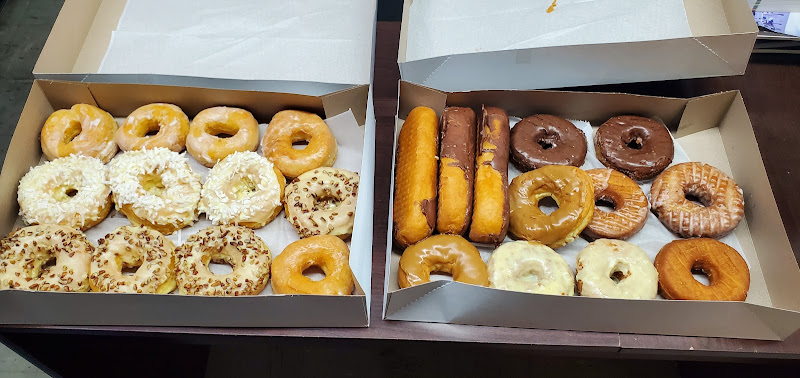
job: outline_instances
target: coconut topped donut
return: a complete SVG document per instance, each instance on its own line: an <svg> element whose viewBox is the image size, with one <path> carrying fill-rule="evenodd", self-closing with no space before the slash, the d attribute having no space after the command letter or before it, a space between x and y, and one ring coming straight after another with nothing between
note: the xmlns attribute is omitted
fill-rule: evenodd
<svg viewBox="0 0 800 378"><path fill-rule="evenodd" d="M153 228L166 235L194 223L197 218L197 211L201 189L200 176L191 169L187 160L184 156L165 148L158 148L150 150L140 150L126 152L113 159L109 166L109 180L117 210L126 215L133 225L144 225Z"/></svg>

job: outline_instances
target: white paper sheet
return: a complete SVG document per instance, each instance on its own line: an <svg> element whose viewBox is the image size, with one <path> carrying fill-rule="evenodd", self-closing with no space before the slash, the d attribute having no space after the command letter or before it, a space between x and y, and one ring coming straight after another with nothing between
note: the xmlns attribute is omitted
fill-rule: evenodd
<svg viewBox="0 0 800 378"><path fill-rule="evenodd" d="M138 0L128 1L98 72L108 74L159 74L247 80L285 80L348 84L369 84L375 2L371 0L351 0L346 4L332 0L305 0L291 1L269 0L231 0L223 1L201 0Z"/></svg>
<svg viewBox="0 0 800 378"><path fill-rule="evenodd" d="M641 41L690 37L691 32L682 0L642 0L630 1L608 0L497 0L493 1L477 0L415 0L409 8L406 61L456 54L557 46Z"/></svg>

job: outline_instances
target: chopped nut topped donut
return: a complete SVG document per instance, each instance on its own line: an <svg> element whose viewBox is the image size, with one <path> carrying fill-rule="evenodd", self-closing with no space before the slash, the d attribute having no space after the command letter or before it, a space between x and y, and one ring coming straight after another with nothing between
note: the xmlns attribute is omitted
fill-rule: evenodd
<svg viewBox="0 0 800 378"><path fill-rule="evenodd" d="M155 230L144 227L128 226L122 226L99 240L97 251L92 258L90 282L93 291L108 292L139 293L151 293L166 294L172 292L176 286L175 276L174 245L171 241ZM124 275L122 269L136 267L136 272L132 275Z"/></svg>
<svg viewBox="0 0 800 378"><path fill-rule="evenodd" d="M344 239L352 234L356 207L359 178L358 174L343 169L331 168L318 168L300 175L286 188L285 202L286 218L293 224L301 238L317 235L334 235Z"/></svg>

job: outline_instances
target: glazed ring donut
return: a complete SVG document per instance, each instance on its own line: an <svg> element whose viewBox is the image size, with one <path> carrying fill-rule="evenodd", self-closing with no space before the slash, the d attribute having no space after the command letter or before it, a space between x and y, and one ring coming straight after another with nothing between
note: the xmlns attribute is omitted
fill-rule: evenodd
<svg viewBox="0 0 800 378"><path fill-rule="evenodd" d="M209 172L201 193L200 211L205 212L207 217L214 225L225 224L235 224L251 228L260 228L273 220L282 210L282 202L285 183L285 179L281 173L270 161L254 152L235 152L217 163Z"/></svg>
<svg viewBox="0 0 800 378"><path fill-rule="evenodd" d="M329 235L321 235L299 240L288 245L275 259L272 266L272 286L274 294L303 294L326 295L350 295L354 289L354 280L349 264L349 248L340 238ZM325 278L319 281L314 281L303 275L304 271L313 266L319 267L325 274Z"/></svg>
<svg viewBox="0 0 800 378"><path fill-rule="evenodd" d="M516 238L531 241L538 241L552 248L556 248L573 241L578 234L583 230L592 218L594 210L594 195L592 181L586 172L576 167L549 165L523 174L513 179L509 189L510 201L510 231ZM548 215L541 211L538 206L540 200L546 197L552 197L558 205L558 209Z"/></svg>
<svg viewBox="0 0 800 378"><path fill-rule="evenodd" d="M89 229L103 220L109 213L112 206L111 191L107 183L107 169L99 159L78 155L69 155L32 168L20 181L17 194L22 220L27 224L57 224L83 230Z"/></svg>
<svg viewBox="0 0 800 378"><path fill-rule="evenodd" d="M494 251L489 259L488 266L490 287L498 289L540 294L561 295L573 296L575 284L572 272L566 261L551 248L537 242L517 241L503 244Z"/></svg>
<svg viewBox="0 0 800 378"><path fill-rule="evenodd" d="M399 262L398 277L398 283L401 288L405 288L430 282L430 276L431 272L447 273L452 275L454 281L481 286L489 286L489 281L487 268L476 247L460 236L456 235L439 234L427 238L405 249Z"/></svg>
<svg viewBox="0 0 800 378"><path fill-rule="evenodd" d="M230 296L257 295L265 288L269 279L271 258L270 250L260 237L251 229L239 226L225 225L208 227L192 235L179 247L175 250L177 261L176 277L180 295ZM227 263L234 269L231 273L220 275L212 273L208 266L210 262Z"/></svg>
<svg viewBox="0 0 800 378"><path fill-rule="evenodd" d="M40 137L42 151L49 161L60 157L64 157L73 154L79 154L100 159L106 164L113 158L118 149L114 137L118 127L116 122L110 114L94 106L85 104L75 104L69 110L65 109L58 110L51 114L42 128Z"/></svg>
<svg viewBox="0 0 800 378"><path fill-rule="evenodd" d="M301 238L317 235L334 235L344 239L352 234L357 201L357 195L360 178L357 173L335 168L318 168L303 174L296 178L286 187L285 202L286 217L295 228Z"/></svg>
<svg viewBox="0 0 800 378"><path fill-rule="evenodd" d="M262 140L261 145L265 156L274 163L283 174L289 177L297 177L306 172L321 167L329 167L333 165L337 156L337 146L335 138L326 124L320 117L315 114L296 110L285 110L275 114L269 124ZM305 140L309 144L302 150L294 149L291 144Z"/></svg>
<svg viewBox="0 0 800 378"><path fill-rule="evenodd" d="M95 249L83 233L72 228L56 225L38 225L18 229L0 242L0 289L16 289L40 291L86 292L90 289L89 281L90 261ZM57 262L52 267L44 267L52 258Z"/></svg>
<svg viewBox="0 0 800 378"><path fill-rule="evenodd" d="M166 235L194 223L197 218L197 210L201 191L200 176L192 171L186 158L182 155L164 148L158 148L150 150L139 150L126 152L115 158L109 165L109 178L116 209L126 216L134 226L144 225L153 228Z"/></svg>
<svg viewBox="0 0 800 378"><path fill-rule="evenodd" d="M512 128L510 142L512 159L525 171L534 170L546 165L569 165L579 167L583 165L587 153L588 145L585 134L571 122L561 117L545 114L537 114L523 119Z"/></svg>
<svg viewBox="0 0 800 378"><path fill-rule="evenodd" d="M652 210L667 228L683 237L719 237L734 230L744 215L744 201L742 191L734 180L718 169L706 164L693 162L678 164L668 168L654 181L650 191ZM694 195L703 205L696 204L687 199L686 195Z"/></svg>
<svg viewBox="0 0 800 378"><path fill-rule="evenodd" d="M142 106L133 111L126 119L124 124L116 131L115 139L120 149L124 151L159 148L167 148L176 152L183 151L189 131L189 120L185 113L177 105L162 103L155 103ZM150 132L158 132L154 135L148 136Z"/></svg>
<svg viewBox="0 0 800 378"><path fill-rule="evenodd" d="M159 232L145 227L127 226L122 226L99 240L96 252L92 257L91 266L90 285L93 292L148 293L167 294L176 288L175 273L174 244ZM123 275L122 269L139 267L132 276Z"/></svg>
<svg viewBox="0 0 800 378"><path fill-rule="evenodd" d="M605 166L620 171L635 180L647 180L656 176L666 168L672 161L674 153L673 141L669 130L661 123L649 118L636 116L618 116L610 119L600 126L595 133L595 145L597 158Z"/></svg>
<svg viewBox="0 0 800 378"><path fill-rule="evenodd" d="M663 247L655 258L655 266L658 271L659 285L662 296L668 299L699 300L741 301L746 299L750 284L750 273L747 264L738 252L729 246L714 239L704 238L672 241ZM692 275L692 270L700 270L709 278L709 285L707 286L697 281Z"/></svg>
<svg viewBox="0 0 800 378"><path fill-rule="evenodd" d="M600 239L591 243L578 253L577 260L577 270L576 279L578 293L582 296L604 298L639 299L656 299L658 288L658 273L647 255L642 249L635 245L621 240Z"/></svg>
<svg viewBox="0 0 800 378"><path fill-rule="evenodd" d="M649 204L646 196L637 183L624 174L614 170L601 168L586 171L591 178L593 184L595 201L603 201L611 203L613 210L609 212L600 210L596 207L591 220L582 233L591 240L603 238L616 239L627 239L641 230L646 222L649 210Z"/></svg>
<svg viewBox="0 0 800 378"><path fill-rule="evenodd" d="M234 152L253 151L257 150L259 132L258 123L251 113L243 109L228 107L212 107L204 110L197 114L191 122L186 144L187 150L192 157L207 167L213 167L216 163Z"/></svg>

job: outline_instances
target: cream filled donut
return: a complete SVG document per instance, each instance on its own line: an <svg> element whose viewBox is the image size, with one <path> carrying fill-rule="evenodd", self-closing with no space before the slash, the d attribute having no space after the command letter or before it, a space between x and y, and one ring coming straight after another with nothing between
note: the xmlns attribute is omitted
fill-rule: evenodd
<svg viewBox="0 0 800 378"><path fill-rule="evenodd" d="M90 285L93 291L104 292L137 293L149 293L166 294L172 292L176 288L174 253L174 244L159 232L145 227L123 226L99 240L96 252L92 257L90 280ZM123 268L139 267L135 273L129 276L122 273Z"/></svg>
<svg viewBox="0 0 800 378"><path fill-rule="evenodd" d="M293 224L301 238L317 235L334 235L344 239L352 234L356 207L359 178L358 174L343 169L331 168L318 168L307 172L294 179L286 188L285 201L286 218Z"/></svg>
<svg viewBox="0 0 800 378"><path fill-rule="evenodd" d="M258 122L251 113L243 109L228 107L212 107L204 110L197 114L191 122L186 144L187 150L192 157L207 167L212 167L219 161L236 151L254 151L258 148L259 138Z"/></svg>
<svg viewBox="0 0 800 378"><path fill-rule="evenodd" d="M586 246L577 256L577 273L576 278L578 291L581 296L608 298L637 299L653 299L657 296L658 282L658 273L646 253L638 246L621 240L599 239Z"/></svg>
<svg viewBox="0 0 800 378"><path fill-rule="evenodd" d="M17 194L22 220L27 224L56 224L83 230L93 227L107 216L111 208L111 191L107 183L107 169L99 159L78 155L69 155L32 168L20 181Z"/></svg>
<svg viewBox="0 0 800 378"><path fill-rule="evenodd" d="M150 150L129 151L118 156L109 164L109 178L116 209L128 217L129 221L136 226L144 225L153 228L166 235L194 223L197 218L197 211L201 190L200 176L191 169L187 160L184 156L163 147Z"/></svg>
<svg viewBox="0 0 800 378"><path fill-rule="evenodd" d="M18 229L0 241L0 289L15 289L44 291L86 292L90 289L89 280L90 262L94 249L83 233L72 228L56 225L38 225ZM55 258L55 265L47 267L46 263Z"/></svg>
<svg viewBox="0 0 800 378"><path fill-rule="evenodd" d="M551 248L538 242L528 241L516 241L503 244L492 253L488 263L490 287L499 289L540 294L561 295L574 296L574 281L571 269L565 260Z"/></svg>
<svg viewBox="0 0 800 378"><path fill-rule="evenodd" d="M209 172L202 189L200 209L214 225L223 224L235 224L251 228L258 228L262 227L274 219L281 212L285 179L279 170L267 159L254 152L236 152L228 156L215 165Z"/></svg>

